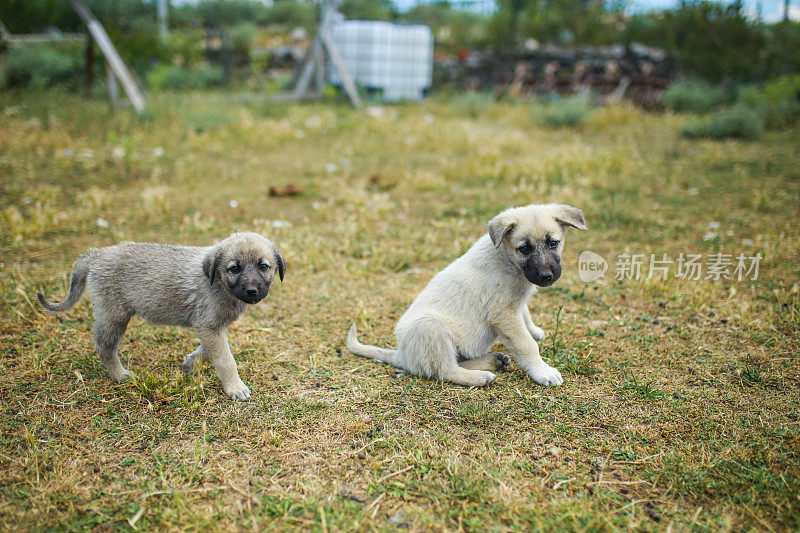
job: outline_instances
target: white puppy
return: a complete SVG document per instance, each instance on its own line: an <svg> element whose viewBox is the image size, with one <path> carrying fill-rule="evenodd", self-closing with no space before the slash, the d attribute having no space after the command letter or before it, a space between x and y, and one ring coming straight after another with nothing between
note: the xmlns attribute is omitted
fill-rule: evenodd
<svg viewBox="0 0 800 533"><path fill-rule="evenodd" d="M563 384L561 373L541 359L537 342L544 338L544 331L533 324L527 305L537 286L551 286L561 275L560 259L567 227L587 230L582 210L567 205L547 204L508 209L495 217L488 223L488 232L463 255L435 276L398 321L395 330L398 348L394 350L361 344L354 324L347 337L347 347L352 353L390 364L413 374L469 386L487 386L495 380L494 370L504 370L508 363L508 356L488 351L500 339L535 382L545 386Z"/></svg>

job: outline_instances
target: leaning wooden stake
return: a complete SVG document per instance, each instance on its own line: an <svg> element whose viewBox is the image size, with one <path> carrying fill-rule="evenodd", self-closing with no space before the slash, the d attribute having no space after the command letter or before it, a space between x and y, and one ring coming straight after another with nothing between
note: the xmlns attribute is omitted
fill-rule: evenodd
<svg viewBox="0 0 800 533"><path fill-rule="evenodd" d="M321 8L321 20L317 35L308 50L293 80L293 89L291 93L279 95L279 99L301 100L315 97L320 95L323 88L326 57L330 58L332 65L341 80L343 87L353 106L360 107L362 103L355 84L347 69L345 64L330 35L330 28L333 21L337 0L323 0Z"/></svg>
<svg viewBox="0 0 800 533"><path fill-rule="evenodd" d="M145 110L145 102L130 72L117 52L104 28L80 0L69 0L71 5L86 25L90 33L103 53L114 76L121 84L135 110L140 113Z"/></svg>

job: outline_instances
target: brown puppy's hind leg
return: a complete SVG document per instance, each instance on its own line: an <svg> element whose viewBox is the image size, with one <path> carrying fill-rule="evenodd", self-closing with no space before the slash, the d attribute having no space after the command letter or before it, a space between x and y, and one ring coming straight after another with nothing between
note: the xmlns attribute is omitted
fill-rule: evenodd
<svg viewBox="0 0 800 533"><path fill-rule="evenodd" d="M190 375L193 371L195 366L195 362L199 359L203 360L207 358L203 344L202 344L194 351L186 356L182 364L182 369L185 375Z"/></svg>
<svg viewBox="0 0 800 533"><path fill-rule="evenodd" d="M112 380L116 382L122 382L128 380L132 374L122 366L118 356L118 349L119 343L127 327L130 316L118 318L117 320L112 320L103 313L98 311L96 306L95 311L94 340L99 356Z"/></svg>

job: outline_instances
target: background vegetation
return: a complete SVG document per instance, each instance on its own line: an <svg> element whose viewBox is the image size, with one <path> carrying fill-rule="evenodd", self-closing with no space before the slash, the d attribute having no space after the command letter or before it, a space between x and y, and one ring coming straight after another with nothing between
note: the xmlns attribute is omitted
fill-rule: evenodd
<svg viewBox="0 0 800 533"><path fill-rule="evenodd" d="M645 14L627 15L622 1L605 8L604 3L581 0L500 0L496 12L480 15L452 8L447 2L417 6L407 12L398 12L388 0L345 0L342 10L349 18L388 19L429 24L436 30L437 53L451 55L472 49L491 49L513 53L531 39L540 45L551 44L566 46L601 45L637 42L664 49L675 61L683 75L715 83L763 82L786 74L800 72L800 22L769 24L748 18L738 3L687 2L675 9ZM291 0L276 0L271 7L254 0L213 0L170 7L170 25L175 35L165 44L157 39L154 3L147 0L86 0L88 4L107 28L128 62L144 77L155 62L193 62L185 43L202 37L204 27L223 28L234 34L242 24L252 29L240 45L247 47L260 44L253 28L280 25L313 29L318 15L314 3ZM32 32L54 27L64 31L79 31L82 23L64 0L5 0L0 7L0 17L12 33Z"/></svg>

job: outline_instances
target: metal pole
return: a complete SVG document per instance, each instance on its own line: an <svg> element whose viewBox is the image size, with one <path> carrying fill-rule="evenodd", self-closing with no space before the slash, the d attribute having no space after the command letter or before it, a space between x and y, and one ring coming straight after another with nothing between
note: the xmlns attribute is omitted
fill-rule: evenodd
<svg viewBox="0 0 800 533"><path fill-rule="evenodd" d="M109 97L113 104L117 104L119 99L119 88L117 80L115 76L109 63L106 63L106 68L107 86L109 94Z"/></svg>
<svg viewBox="0 0 800 533"><path fill-rule="evenodd" d="M166 41L168 35L167 22L167 0L157 0L156 2L157 14L159 37L162 41Z"/></svg>

